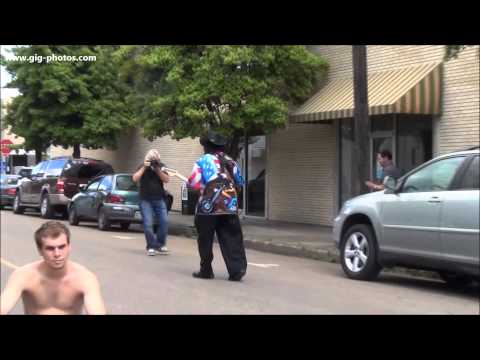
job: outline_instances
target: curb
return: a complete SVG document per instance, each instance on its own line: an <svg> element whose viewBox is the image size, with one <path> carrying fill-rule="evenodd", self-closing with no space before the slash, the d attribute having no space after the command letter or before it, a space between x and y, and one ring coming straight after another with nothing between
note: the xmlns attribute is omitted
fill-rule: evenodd
<svg viewBox="0 0 480 360"><path fill-rule="evenodd" d="M311 259L316 260L333 263L338 263L338 253L334 251L319 249L314 250L299 246L293 246L280 243L276 243L267 241L261 241L250 239L244 239L245 247L249 249L266 252L273 253L281 255L292 256Z"/></svg>
<svg viewBox="0 0 480 360"><path fill-rule="evenodd" d="M337 249L333 247L330 249L310 249L300 246L294 246L281 243L275 243L271 241L261 241L249 238L244 238L245 248L264 252L309 259L331 263L339 263L339 253ZM437 273L432 271L411 269L400 267L384 268L382 272L394 274L400 274L431 279L440 279ZM194 226L190 225L169 224L169 235L180 236L195 239L197 238L197 232Z"/></svg>

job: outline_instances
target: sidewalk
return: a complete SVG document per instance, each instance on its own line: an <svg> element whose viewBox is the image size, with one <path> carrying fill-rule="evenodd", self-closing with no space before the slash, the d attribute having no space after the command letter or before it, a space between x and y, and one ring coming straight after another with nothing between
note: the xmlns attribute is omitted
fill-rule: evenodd
<svg viewBox="0 0 480 360"><path fill-rule="evenodd" d="M331 234L331 227L305 224L299 224L259 219L246 218L241 220L245 246L247 248L284 255L301 257L333 262L337 262L339 253L334 244ZM196 238L197 234L194 225L194 217L190 215L183 215L177 212L171 212L169 215L169 234Z"/></svg>
<svg viewBox="0 0 480 360"><path fill-rule="evenodd" d="M260 219L245 218L241 220L245 246L247 249L251 249L283 255L300 257L335 263L339 263L339 250L335 247L332 235L332 228L327 226L314 225L275 221ZM194 225L194 216L190 215L184 215L175 211L169 212L169 234L188 237L196 239L197 235ZM384 269L385 272L404 274L428 278L439 278L436 272L393 267L393 268Z"/></svg>

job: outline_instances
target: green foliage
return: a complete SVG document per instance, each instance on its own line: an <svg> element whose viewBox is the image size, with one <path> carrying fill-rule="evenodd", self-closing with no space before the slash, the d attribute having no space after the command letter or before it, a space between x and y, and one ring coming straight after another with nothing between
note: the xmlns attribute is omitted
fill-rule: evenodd
<svg viewBox="0 0 480 360"><path fill-rule="evenodd" d="M268 133L285 125L290 105L299 105L310 95L317 80L326 73L328 66L325 60L310 52L303 46L228 46L191 45L187 46L122 46L114 56L122 60L121 74L124 81L134 89L127 99L136 113L136 121L143 127L144 135L151 139L158 136L170 135L177 139L200 136L208 126L220 131L229 136L238 137L244 134L245 130L251 133Z"/></svg>
<svg viewBox="0 0 480 360"><path fill-rule="evenodd" d="M447 61L452 59L456 59L458 56L466 47L472 46L474 45L446 45L445 48L444 60Z"/></svg>
<svg viewBox="0 0 480 360"><path fill-rule="evenodd" d="M70 46L36 45L26 47L14 48L14 55L31 57L37 59L54 54L58 56L96 56L96 61L53 61L48 63L44 61L6 61L6 69L13 75L13 81L7 86L18 88L21 94L14 99L8 110L6 120L7 124L12 126L12 132L25 138L25 145L29 148L45 150L51 144L65 147L82 145L87 148L116 148L118 136L123 129L130 125L130 114L124 100L127 93L127 86L118 78L118 63L114 61L112 55L119 47L109 46Z"/></svg>

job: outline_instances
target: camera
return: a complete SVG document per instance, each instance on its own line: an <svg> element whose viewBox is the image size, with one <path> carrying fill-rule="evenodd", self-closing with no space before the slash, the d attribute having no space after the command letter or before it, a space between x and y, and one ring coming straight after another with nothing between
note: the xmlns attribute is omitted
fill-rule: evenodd
<svg viewBox="0 0 480 360"><path fill-rule="evenodd" d="M156 167L160 166L160 164L158 160L151 160L150 163L152 167Z"/></svg>

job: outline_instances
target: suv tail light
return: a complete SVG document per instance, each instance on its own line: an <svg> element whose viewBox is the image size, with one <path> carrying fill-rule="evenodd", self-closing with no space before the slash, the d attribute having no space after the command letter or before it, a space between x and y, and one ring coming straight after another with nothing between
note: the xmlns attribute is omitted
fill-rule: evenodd
<svg viewBox="0 0 480 360"><path fill-rule="evenodd" d="M65 183L63 178L59 178L57 181L56 185L56 189L58 193L64 193L64 191Z"/></svg>
<svg viewBox="0 0 480 360"><path fill-rule="evenodd" d="M111 194L110 194L106 197L105 202L110 203L118 203L122 204L126 201L125 200L122 196Z"/></svg>
<svg viewBox="0 0 480 360"><path fill-rule="evenodd" d="M16 188L9 188L7 189L6 190L6 194L9 195L15 195L16 193Z"/></svg>

